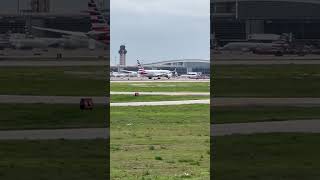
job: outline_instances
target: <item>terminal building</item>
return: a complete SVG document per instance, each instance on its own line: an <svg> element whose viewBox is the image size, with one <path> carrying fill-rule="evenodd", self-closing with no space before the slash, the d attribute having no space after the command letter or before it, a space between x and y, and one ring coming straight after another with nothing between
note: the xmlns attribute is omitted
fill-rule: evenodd
<svg viewBox="0 0 320 180"><path fill-rule="evenodd" d="M209 60L197 59L179 59L177 60L169 60L156 62L150 63L143 63L143 67L146 69L158 69L174 71L176 70L178 74L186 74L189 72L199 72L203 74L204 75L209 75L210 73L210 62ZM133 71L137 71L139 67L135 66L126 66L128 67L124 67L124 69ZM111 67L111 71L116 72L118 69L118 67L114 66L115 67Z"/></svg>
<svg viewBox="0 0 320 180"><path fill-rule="evenodd" d="M242 41L246 40L250 34L281 34L286 33L291 34L295 39L307 41L310 40L320 40L320 0L211 0L211 36L222 45L223 45L229 42Z"/></svg>
<svg viewBox="0 0 320 180"><path fill-rule="evenodd" d="M62 35L46 31L40 31L31 28L34 26L72 31L83 32L88 32L91 28L90 17L88 12L86 12L87 8L87 4L83 4L83 10L76 12L55 12L50 9L52 9L51 5L55 2L48 0L29 0L29 6L25 9L21 9L18 0L17 12L7 13L0 13L0 34L11 33L30 33L37 37L58 37ZM110 22L108 17L110 16L110 12L109 5L105 0L96 1L100 9L105 17L106 21Z"/></svg>
<svg viewBox="0 0 320 180"><path fill-rule="evenodd" d="M178 60L173 60L163 61L152 63L144 64L144 66L156 69L157 68L174 70L175 68L179 74L185 74L189 72L200 72L203 74L210 74L210 62L209 60L195 59L182 59Z"/></svg>
<svg viewBox="0 0 320 180"><path fill-rule="evenodd" d="M26 13L22 15L10 14L0 14L0 33L2 34L10 32L13 33L26 33L26 31L31 31L32 34L36 36L54 37L58 37L59 34L42 31L33 30L31 26L37 26L49 28L61 29L71 31L89 32L91 24L90 23L90 17L85 14L62 14L44 13L46 14L38 13Z"/></svg>

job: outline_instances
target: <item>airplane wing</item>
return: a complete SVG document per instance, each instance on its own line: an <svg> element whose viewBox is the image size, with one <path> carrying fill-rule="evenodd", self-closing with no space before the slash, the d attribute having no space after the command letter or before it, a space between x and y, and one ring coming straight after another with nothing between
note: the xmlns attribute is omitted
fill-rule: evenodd
<svg viewBox="0 0 320 180"><path fill-rule="evenodd" d="M69 31L62 30L49 28L45 28L36 26L32 26L32 28L39 30L54 32L64 34L72 35L76 36L87 37L87 34L83 32L79 32Z"/></svg>
<svg viewBox="0 0 320 180"><path fill-rule="evenodd" d="M135 71L122 70L120 70L120 72L129 73L134 73Z"/></svg>
<svg viewBox="0 0 320 180"><path fill-rule="evenodd" d="M160 72L161 73L154 73L154 76L166 76L168 74L164 73Z"/></svg>

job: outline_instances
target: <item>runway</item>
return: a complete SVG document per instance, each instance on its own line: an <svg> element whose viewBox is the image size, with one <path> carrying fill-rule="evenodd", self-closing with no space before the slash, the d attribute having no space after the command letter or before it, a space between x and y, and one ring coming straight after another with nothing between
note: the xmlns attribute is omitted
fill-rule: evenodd
<svg viewBox="0 0 320 180"><path fill-rule="evenodd" d="M92 139L108 139L109 137L109 129L107 128L86 128L82 129L67 129L45 130L16 130L0 131L0 140L52 140L63 139L71 140Z"/></svg>
<svg viewBox="0 0 320 180"><path fill-rule="evenodd" d="M0 95L0 103L19 104L75 104L79 105L81 97L82 98L86 98L88 97L66 96L33 96L13 95ZM116 103L110 103L111 106L151 106L170 105L174 105L195 104L209 104L210 100L208 99L206 100L192 100L172 101L168 101L146 102L138 102ZM109 98L105 97L89 97L92 98L94 104L98 104L107 105L109 101Z"/></svg>
<svg viewBox="0 0 320 180"><path fill-rule="evenodd" d="M211 106L217 107L248 106L275 106L314 107L320 107L320 98L226 98L220 97L211 99ZM17 95L0 95L0 103L25 104L79 104L81 98L92 98L94 104L107 105L109 102L109 98L107 97L67 96L39 96ZM170 101L144 102L138 102L116 103L110 103L111 106L146 106L169 105L197 104L210 104L210 99L204 100L192 100ZM177 95L193 95L206 96L210 94L206 93L179 93ZM172 95L172 93L168 92L150 92L149 95ZM133 92L115 92L113 94L130 94Z"/></svg>
<svg viewBox="0 0 320 180"><path fill-rule="evenodd" d="M85 60L74 61L62 60L42 60L44 61L38 60L3 60L1 61L0 62L0 67L52 67L50 66L55 67L74 66L106 66L108 65L108 61L104 60L89 60L91 61Z"/></svg>
<svg viewBox="0 0 320 180"><path fill-rule="evenodd" d="M180 105L198 104L210 104L210 100L208 99L206 100L191 100L173 101L165 101L147 102L135 102L117 103L110 103L110 106L113 107L120 107L137 106L163 106Z"/></svg>
<svg viewBox="0 0 320 180"><path fill-rule="evenodd" d="M204 92L138 92L140 96L141 95L157 95L174 96L210 96L210 93ZM113 95L133 95L137 92L112 92L111 90L110 94Z"/></svg>
<svg viewBox="0 0 320 180"><path fill-rule="evenodd" d="M293 120L292 121L288 121L266 122L247 123L227 124L211 124L211 136L223 136L236 134L240 134L245 135L245 134L266 133L320 133L320 120Z"/></svg>
<svg viewBox="0 0 320 180"><path fill-rule="evenodd" d="M312 107L319 107L320 105L320 98L244 98L229 98L217 97L211 99L211 106L223 107L224 106L283 106Z"/></svg>
<svg viewBox="0 0 320 180"><path fill-rule="evenodd" d="M79 104L81 98L87 98L87 96L40 96L17 95L0 95L0 103L9 103L34 104L40 103L45 104ZM93 99L94 104L106 104L109 102L107 97L88 97Z"/></svg>
<svg viewBox="0 0 320 180"><path fill-rule="evenodd" d="M82 98L86 98L88 97L66 96L33 96L13 95L0 95L0 103L19 104L75 104L79 105L81 97ZM150 106L169 105L173 105L194 104L209 104L210 100L208 99L206 100L190 100L172 101L168 101L146 102L138 102L116 103L110 103L111 106ZM109 101L109 97L89 97L92 98L94 104L107 105Z"/></svg>

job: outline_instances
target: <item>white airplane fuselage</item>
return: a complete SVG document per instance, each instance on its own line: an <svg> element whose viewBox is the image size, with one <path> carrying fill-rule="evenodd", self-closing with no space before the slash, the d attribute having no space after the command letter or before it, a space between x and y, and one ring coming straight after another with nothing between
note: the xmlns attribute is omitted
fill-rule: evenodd
<svg viewBox="0 0 320 180"><path fill-rule="evenodd" d="M47 48L51 46L59 45L61 43L61 39L51 38L31 38L21 37L13 35L13 36L10 37L9 42L10 45L17 49L24 49L43 48Z"/></svg>
<svg viewBox="0 0 320 180"><path fill-rule="evenodd" d="M151 78L156 77L161 78L159 77L164 77L168 78L168 79L172 77L172 72L168 70L139 70L139 74L143 76L147 77L151 79Z"/></svg>
<svg viewBox="0 0 320 180"><path fill-rule="evenodd" d="M249 42L233 42L226 44L223 48L222 46L221 50L234 51L252 51L256 49L262 49L267 50L278 49L286 46L286 44L276 43L267 43Z"/></svg>

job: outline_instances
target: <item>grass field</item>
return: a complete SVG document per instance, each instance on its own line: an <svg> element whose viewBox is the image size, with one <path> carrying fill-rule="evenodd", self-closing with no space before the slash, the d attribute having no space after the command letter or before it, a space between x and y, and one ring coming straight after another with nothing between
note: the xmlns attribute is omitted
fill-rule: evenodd
<svg viewBox="0 0 320 180"><path fill-rule="evenodd" d="M111 107L111 175L112 179L181 179L185 178L196 179L209 179L209 159L210 155L209 146L209 122L209 105L182 105L180 106L137 107Z"/></svg>
<svg viewBox="0 0 320 180"><path fill-rule="evenodd" d="M126 92L178 92L209 92L210 90L210 83L208 82L199 82L195 83L191 82L177 82L173 83L163 82L152 82L147 83L143 82L131 83L112 83L111 81L111 91Z"/></svg>
<svg viewBox="0 0 320 180"><path fill-rule="evenodd" d="M303 179L314 180L319 179L320 175L318 168L320 161L317 142L319 142L320 138L319 134L296 134L285 133L281 134L266 134L236 135L212 138L211 149L213 158L211 162L212 174L212 179L227 180L298 180ZM214 76L212 83L211 92L213 96L218 97L320 97L320 85L317 83L320 79L320 65L271 65L255 66L239 65L229 66L217 65L212 68ZM211 112L211 123L217 124L226 123L239 123L269 121L296 120L320 119L319 108L313 107L214 107Z"/></svg>
<svg viewBox="0 0 320 180"><path fill-rule="evenodd" d="M256 135L239 135L220 137L215 137L214 143L211 145L211 149L215 151L215 157L212 162L211 167L213 168L212 179L227 180L234 180L235 178L239 180L299 180L303 179L310 180L318 180L320 176L320 172L318 168L320 164L319 148L320 134L264 134Z"/></svg>
<svg viewBox="0 0 320 180"><path fill-rule="evenodd" d="M212 117L211 122L215 124L230 123L239 123L252 122L273 121L296 120L320 119L320 107L222 107L214 107L211 112Z"/></svg>
<svg viewBox="0 0 320 180"><path fill-rule="evenodd" d="M186 100L193 100L204 99L208 99L211 97L207 96L173 96L155 95L142 95L138 96L128 95L111 95L111 102L140 102L159 101L167 101Z"/></svg>
<svg viewBox="0 0 320 180"><path fill-rule="evenodd" d="M24 180L33 180L37 179L50 180L68 180L72 179L83 180L97 180L108 179L108 165L107 161L108 155L107 146L108 142L105 140L73 140L75 141L63 140L37 141L28 141L25 140L21 141L0 141L0 168L0 179L13 180L23 179Z"/></svg>
<svg viewBox="0 0 320 180"><path fill-rule="evenodd" d="M320 97L320 84L315 82L320 81L320 65L270 65L256 66L238 65L230 66L216 65L212 67L212 69L214 75L211 88L214 96L219 97L285 97Z"/></svg>
<svg viewBox="0 0 320 180"><path fill-rule="evenodd" d="M0 94L19 95L74 95L72 96L82 95L101 96L106 94L106 89L108 93L109 84L106 80L107 76L107 67L0 67L1 74L0 75Z"/></svg>
<svg viewBox="0 0 320 180"><path fill-rule="evenodd" d="M106 127L107 123L106 116L108 112L107 108L103 106L95 106L92 111L81 111L78 105L58 105L36 104L0 104L1 113L0 124L0 129L4 130L11 129L45 129L68 128L79 128L102 127Z"/></svg>

